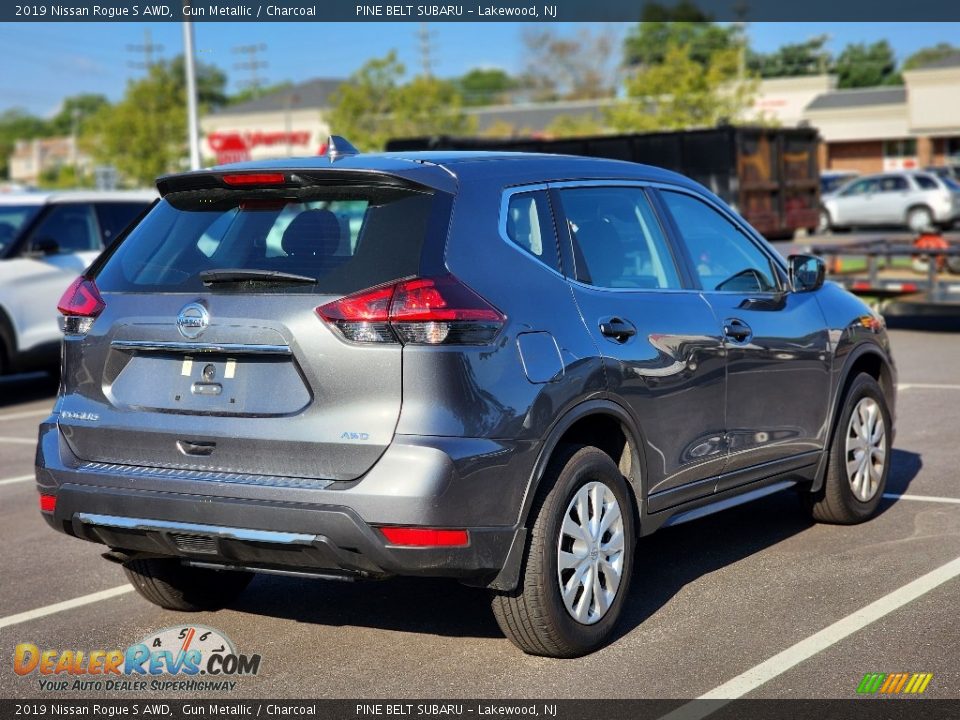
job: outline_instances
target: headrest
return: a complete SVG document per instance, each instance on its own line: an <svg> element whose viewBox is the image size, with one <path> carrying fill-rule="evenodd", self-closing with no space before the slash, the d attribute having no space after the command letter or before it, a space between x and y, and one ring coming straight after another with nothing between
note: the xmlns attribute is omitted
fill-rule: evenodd
<svg viewBox="0 0 960 720"><path fill-rule="evenodd" d="M289 256L332 256L338 251L341 239L341 226L335 214L327 209L314 209L301 212L293 219L284 232L281 242L282 249Z"/></svg>

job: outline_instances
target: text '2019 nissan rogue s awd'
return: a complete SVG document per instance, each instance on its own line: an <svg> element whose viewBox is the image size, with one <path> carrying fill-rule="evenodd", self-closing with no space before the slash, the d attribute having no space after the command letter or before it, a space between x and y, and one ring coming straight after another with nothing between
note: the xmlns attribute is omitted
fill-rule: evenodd
<svg viewBox="0 0 960 720"><path fill-rule="evenodd" d="M448 576L491 591L494 614L505 634L525 652L562 657L587 653L607 640L626 602L638 539L662 527L795 485L817 520L855 524L875 513L889 472L896 377L883 322L861 302L824 278L822 262L806 255L784 260L714 195L680 175L643 165L577 157L457 152L361 155L334 138L330 157L232 165L160 178L161 200L128 236L108 250L64 295L63 380L54 412L40 427L37 473L41 510L54 529L107 545L141 595L163 607L185 611L221 607L244 589L254 572L294 572L323 577Z"/></svg>

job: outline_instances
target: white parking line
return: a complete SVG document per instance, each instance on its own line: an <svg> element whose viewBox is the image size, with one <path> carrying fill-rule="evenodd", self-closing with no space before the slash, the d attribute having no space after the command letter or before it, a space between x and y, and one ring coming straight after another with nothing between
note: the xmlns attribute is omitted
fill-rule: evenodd
<svg viewBox="0 0 960 720"><path fill-rule="evenodd" d="M715 712L728 702L745 695L792 668L874 622L960 575L960 556L942 566L909 583L814 634L708 692L693 701L682 706L664 716L659 720L698 720ZM698 701L714 701L706 703Z"/></svg>
<svg viewBox="0 0 960 720"><path fill-rule="evenodd" d="M884 493L883 498L891 499L932 502L954 504L960 504L960 499L940 496L927 496L906 494Z"/></svg>
<svg viewBox="0 0 960 720"><path fill-rule="evenodd" d="M18 476L4 479L0 479L0 486L19 483L28 481L35 480L35 474L30 474L28 475Z"/></svg>
<svg viewBox="0 0 960 720"><path fill-rule="evenodd" d="M945 384L923 383L906 383L898 385L898 390L921 389L937 389L960 390L960 384Z"/></svg>
<svg viewBox="0 0 960 720"><path fill-rule="evenodd" d="M128 593L135 589L130 585L124 585L93 593L28 611L5 617L0 619L0 629L50 615L97 602Z"/></svg>
<svg viewBox="0 0 960 720"><path fill-rule="evenodd" d="M12 443L17 444L21 444L36 445L38 441L34 438L23 438L0 436L0 442Z"/></svg>
<svg viewBox="0 0 960 720"><path fill-rule="evenodd" d="M4 414L0 414L0 422L25 418L46 416L50 414L51 410L48 408L42 410L26 411Z"/></svg>

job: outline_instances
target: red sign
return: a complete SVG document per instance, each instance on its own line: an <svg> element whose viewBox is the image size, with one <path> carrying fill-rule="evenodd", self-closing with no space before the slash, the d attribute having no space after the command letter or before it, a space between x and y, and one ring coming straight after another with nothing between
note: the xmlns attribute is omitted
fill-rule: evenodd
<svg viewBox="0 0 960 720"><path fill-rule="evenodd" d="M281 145L304 146L309 143L311 135L310 131L277 131L273 132L253 131L244 132L212 132L207 137L207 141L215 154L218 163L226 163L247 160L251 158L250 151L255 147Z"/></svg>

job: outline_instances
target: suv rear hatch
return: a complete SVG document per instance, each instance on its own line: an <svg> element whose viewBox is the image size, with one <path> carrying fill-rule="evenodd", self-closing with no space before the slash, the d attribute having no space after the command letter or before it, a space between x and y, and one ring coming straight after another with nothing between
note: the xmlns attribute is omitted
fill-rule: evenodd
<svg viewBox="0 0 960 720"><path fill-rule="evenodd" d="M352 342L317 310L353 293L421 274L427 252L442 252L449 216L451 195L381 173L318 171L313 177L285 172L186 175L180 184L168 182L165 197L138 226L65 295L66 343L60 426L66 442L77 457L88 462L195 471L250 474L289 479L348 481L365 474L391 442L402 403L402 345L391 336L384 342Z"/></svg>

